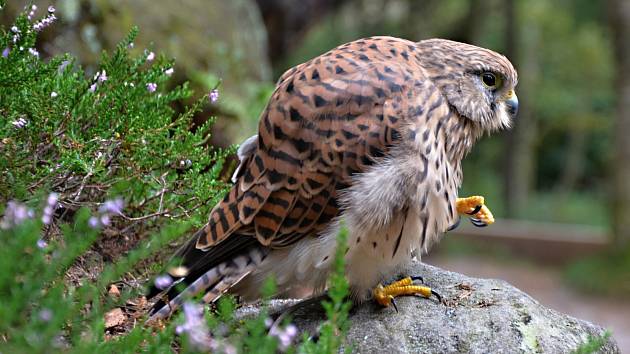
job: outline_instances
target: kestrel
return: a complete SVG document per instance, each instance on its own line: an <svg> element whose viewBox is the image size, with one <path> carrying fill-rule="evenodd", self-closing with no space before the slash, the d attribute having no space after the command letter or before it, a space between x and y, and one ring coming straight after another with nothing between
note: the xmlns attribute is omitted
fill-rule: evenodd
<svg viewBox="0 0 630 354"><path fill-rule="evenodd" d="M235 293L247 299L256 299L264 279L273 276L281 292L285 292L297 285L323 291L330 271L342 220L349 233L346 257L346 273L354 300L361 301L373 296L380 304L387 305L413 281L409 277L384 288L379 282L393 275L416 255L422 254L459 220L459 213L471 213L475 224L482 226L494 222L481 197L457 198L462 181L461 161L482 134L509 127L519 105L514 90L517 83L517 73L507 58L490 50L448 40L432 39L416 42L390 37L373 37L344 44L318 57L290 69L282 75L260 119L258 134L246 140L238 151L240 163L233 177L234 186L211 212L208 224L197 232L175 255L181 259L186 274L172 274L179 284L170 288L153 309L151 319L166 317L188 297L202 293L206 302L214 301L225 292ZM431 296L431 288L411 285L410 292ZM160 292L153 288L150 297Z"/></svg>

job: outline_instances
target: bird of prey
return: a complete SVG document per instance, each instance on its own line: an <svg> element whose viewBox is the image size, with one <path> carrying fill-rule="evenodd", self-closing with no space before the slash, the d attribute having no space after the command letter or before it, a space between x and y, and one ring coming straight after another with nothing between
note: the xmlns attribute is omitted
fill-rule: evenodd
<svg viewBox="0 0 630 354"><path fill-rule="evenodd" d="M281 292L296 286L307 286L323 291L333 261L340 224L344 224L349 233L346 255L346 274L353 298L359 301L372 297L385 306L405 289L430 297L432 292L427 286L411 286L411 278L383 287L379 282L394 275L417 254L424 252L465 213L471 214L474 223L481 226L494 222L481 197L458 198L458 189L462 182L461 162L478 138L487 133L509 127L518 107L516 94L517 73L508 59L490 50L443 39L432 39L416 42L390 37L372 37L344 44L322 55L290 69L282 75L260 119L258 134L245 141L237 152L241 163L233 177L234 186L211 212L208 223L191 238L175 255L181 259L184 274L172 274L179 284L170 288L153 307L151 320L165 318L188 297L202 293L205 301L210 303L227 291L249 299L255 299L264 280L273 275ZM153 288L149 295L154 297L160 290Z"/></svg>

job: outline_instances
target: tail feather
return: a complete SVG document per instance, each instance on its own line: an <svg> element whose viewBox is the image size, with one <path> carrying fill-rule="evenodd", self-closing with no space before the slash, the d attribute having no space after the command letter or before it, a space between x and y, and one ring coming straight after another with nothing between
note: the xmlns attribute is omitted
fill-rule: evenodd
<svg viewBox="0 0 630 354"><path fill-rule="evenodd" d="M194 234L192 238L177 251L173 257L180 260L180 264L187 269L187 275L183 277L172 274L175 283L179 283L183 282L184 285L189 285L204 274L209 270L229 260L239 254L244 253L249 249L257 246L258 242L254 237L247 235L235 235L206 250L196 249L196 240L201 236L205 235L204 227ZM147 294L147 298L151 299L164 291L158 288L152 283ZM167 297L172 299L178 294L177 287L172 287L168 290Z"/></svg>
<svg viewBox="0 0 630 354"><path fill-rule="evenodd" d="M166 318L169 316L187 300L201 293L205 293L203 300L208 303L218 300L224 293L237 284L245 277L258 267L267 254L266 250L261 247L255 247L237 257L219 264L211 268L204 273L197 277L182 291L178 293L175 285L168 289L164 299L159 300L152 308L148 322ZM170 293L173 297L168 297Z"/></svg>

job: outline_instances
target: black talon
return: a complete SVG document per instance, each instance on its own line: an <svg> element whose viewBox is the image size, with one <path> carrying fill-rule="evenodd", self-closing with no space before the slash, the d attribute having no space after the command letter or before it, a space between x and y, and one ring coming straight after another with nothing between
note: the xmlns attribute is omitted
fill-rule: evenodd
<svg viewBox="0 0 630 354"><path fill-rule="evenodd" d="M471 212L466 212L466 214L471 215L473 215L477 213L481 210L482 206L483 205L477 205L473 211Z"/></svg>
<svg viewBox="0 0 630 354"><path fill-rule="evenodd" d="M392 297L391 302L397 313L399 312L396 304L394 298L393 299Z"/></svg>
<svg viewBox="0 0 630 354"><path fill-rule="evenodd" d="M412 276L410 277L412 281L417 280L418 280L423 284L424 284L424 280L422 276Z"/></svg>
<svg viewBox="0 0 630 354"><path fill-rule="evenodd" d="M441 304L442 302L443 304L443 299L441 295L432 289L431 290L431 294L435 296Z"/></svg>
<svg viewBox="0 0 630 354"><path fill-rule="evenodd" d="M471 223L475 226L478 227L484 227L488 226L488 224L484 222L479 219L475 218L470 218Z"/></svg>
<svg viewBox="0 0 630 354"><path fill-rule="evenodd" d="M455 229L460 225L461 219L462 218L458 218L456 222L447 229L447 233L449 231L451 231Z"/></svg>

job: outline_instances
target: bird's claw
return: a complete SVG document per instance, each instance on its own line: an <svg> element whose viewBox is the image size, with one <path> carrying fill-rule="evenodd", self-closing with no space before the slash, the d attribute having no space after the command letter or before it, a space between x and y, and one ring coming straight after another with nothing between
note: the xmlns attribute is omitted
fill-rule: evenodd
<svg viewBox="0 0 630 354"><path fill-rule="evenodd" d="M415 276L413 277L406 277L400 280L394 282L386 286L379 284L373 291L373 296L376 301L383 306L393 305L394 309L398 312L398 309L394 299L398 296L405 295L420 295L429 299L432 295L437 298L440 303L442 303L442 296L434 290L426 286L413 284L414 279L423 282L423 278L419 276Z"/></svg>
<svg viewBox="0 0 630 354"><path fill-rule="evenodd" d="M465 198L457 198L456 202L456 206L458 213L462 214L466 214L472 216L470 219L473 225L479 227L484 227L494 223L494 218L491 212L485 204L484 197L480 196L473 196Z"/></svg>

